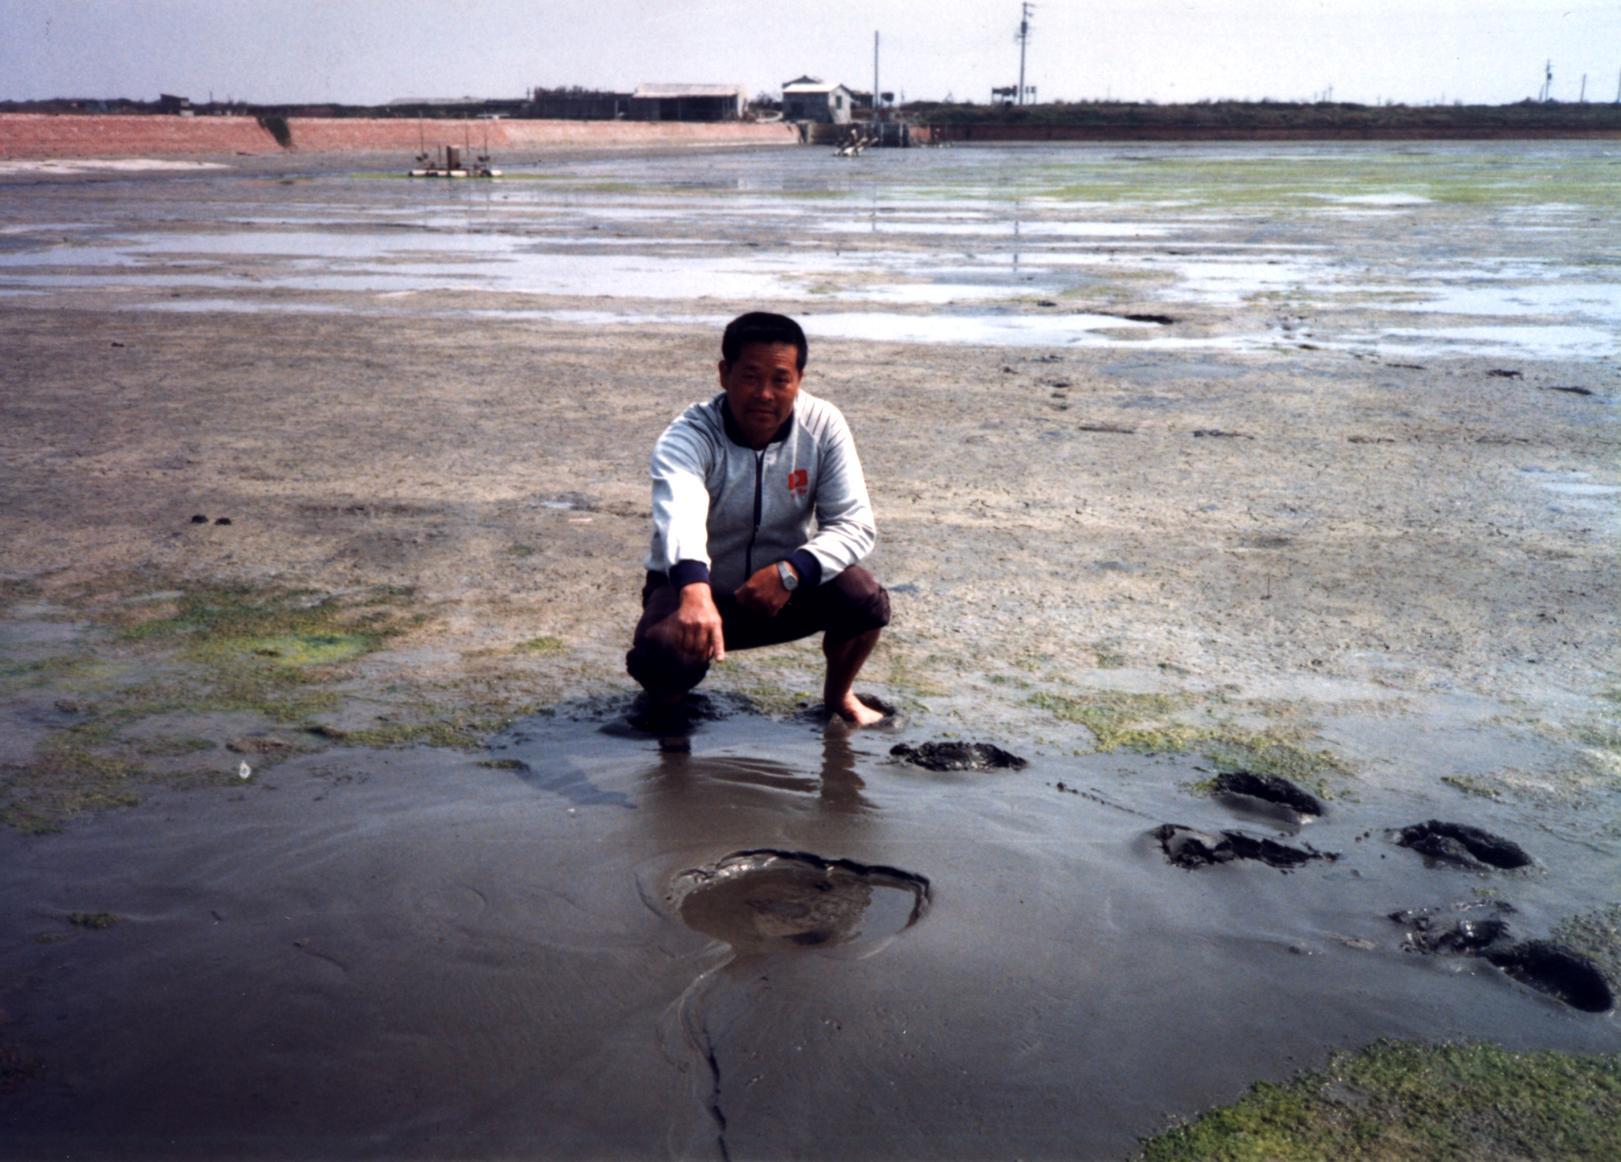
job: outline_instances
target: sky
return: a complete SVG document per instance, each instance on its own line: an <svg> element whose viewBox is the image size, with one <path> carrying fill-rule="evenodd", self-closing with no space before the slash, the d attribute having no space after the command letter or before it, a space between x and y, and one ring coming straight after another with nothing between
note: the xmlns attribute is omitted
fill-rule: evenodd
<svg viewBox="0 0 1621 1162"><path fill-rule="evenodd" d="M0 100L64 96L154 98L161 92L222 100L375 104L402 97L520 97L530 88L582 86L626 91L643 82L739 83L755 95L805 73L868 91L873 87L873 33L880 33L880 87L907 98L989 101L991 87L1017 83L1019 0L197 0L0 0ZM1555 99L1577 101L1584 73L1588 101L1615 101L1621 84L1621 0L1036 0L1031 19L1025 78L1039 100L1331 99L1364 103L1507 103L1536 95L1551 59Z"/></svg>

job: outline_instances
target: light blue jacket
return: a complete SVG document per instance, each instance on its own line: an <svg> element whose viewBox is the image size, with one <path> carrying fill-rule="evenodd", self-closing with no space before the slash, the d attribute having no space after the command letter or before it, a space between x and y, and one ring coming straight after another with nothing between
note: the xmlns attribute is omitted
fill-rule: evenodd
<svg viewBox="0 0 1621 1162"><path fill-rule="evenodd" d="M651 459L653 534L646 569L667 574L678 585L707 578L717 592L730 593L759 568L783 559L792 563L808 587L824 583L867 556L876 542L876 529L859 459L845 419L834 405L801 391L790 417L768 446L758 452L744 444L724 405L725 393L687 408L659 437Z"/></svg>

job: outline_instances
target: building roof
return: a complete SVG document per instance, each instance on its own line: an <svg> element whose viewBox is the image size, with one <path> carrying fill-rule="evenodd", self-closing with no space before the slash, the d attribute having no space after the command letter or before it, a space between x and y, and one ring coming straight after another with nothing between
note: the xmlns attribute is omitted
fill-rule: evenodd
<svg viewBox="0 0 1621 1162"><path fill-rule="evenodd" d="M838 89L844 89L849 92L846 86L836 83L828 83L812 78L785 83L781 88L785 95L791 93L830 93Z"/></svg>
<svg viewBox="0 0 1621 1162"><path fill-rule="evenodd" d="M734 98L747 95L743 85L712 84L659 84L639 84L632 95L636 98Z"/></svg>

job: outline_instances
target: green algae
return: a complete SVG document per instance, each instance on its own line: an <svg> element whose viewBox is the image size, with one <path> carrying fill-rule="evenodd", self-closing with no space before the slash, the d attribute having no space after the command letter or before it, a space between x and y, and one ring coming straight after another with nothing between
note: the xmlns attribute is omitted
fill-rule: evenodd
<svg viewBox="0 0 1621 1162"><path fill-rule="evenodd" d="M519 643L512 648L514 653L529 655L552 656L567 652L567 646L560 638L550 635L541 635Z"/></svg>
<svg viewBox="0 0 1621 1162"><path fill-rule="evenodd" d="M1487 1158L1598 1159L1621 1157L1621 1057L1572 1055L1553 1052L1517 1053L1485 1044L1427 1045L1381 1041L1359 1052L1334 1056L1322 1070L1303 1073L1283 1084L1258 1082L1238 1101L1145 1141L1139 1157L1144 1162L1290 1162L1322 1159L1459 1161Z"/></svg>
<svg viewBox="0 0 1621 1162"><path fill-rule="evenodd" d="M107 912L76 912L68 913L66 918L69 923L75 926L91 930L106 930L121 922L123 918L116 914Z"/></svg>
<svg viewBox="0 0 1621 1162"><path fill-rule="evenodd" d="M1441 776L1440 781L1470 796L1492 800L1502 799L1502 790L1477 777L1462 774Z"/></svg>
<svg viewBox="0 0 1621 1162"><path fill-rule="evenodd" d="M1328 783L1354 775L1352 767L1330 751L1310 747L1306 730L1293 727L1249 728L1226 722L1188 721L1186 716L1195 710L1184 698L1171 694L1102 690L1079 693L1037 692L1027 700L1062 721L1083 725L1094 737L1097 752L1129 751L1146 754L1176 754L1199 751L1221 771L1243 770L1280 776L1309 788L1322 797L1334 797Z"/></svg>
<svg viewBox="0 0 1621 1162"><path fill-rule="evenodd" d="M172 785L224 785L230 781L209 770L155 773L142 765L145 760L172 759L213 749L218 740L169 733L142 737L141 723L153 718L221 712L250 713L278 723L297 724L337 708L342 700L332 684L345 674L340 667L376 650L419 620L401 607L411 591L389 587L341 597L303 591L245 586L194 586L160 602L92 602L94 614L107 628L90 635L79 654L52 657L0 677L0 693L20 684L65 691L95 688L95 699L75 709L89 719L46 734L29 761L0 767L0 823L34 835L57 831L73 816L138 803L141 784L160 780ZM117 677L125 671L144 673L139 683Z"/></svg>

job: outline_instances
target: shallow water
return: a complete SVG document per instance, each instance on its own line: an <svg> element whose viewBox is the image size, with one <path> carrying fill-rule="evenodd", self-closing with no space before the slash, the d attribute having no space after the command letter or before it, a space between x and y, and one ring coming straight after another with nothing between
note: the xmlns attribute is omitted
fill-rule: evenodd
<svg viewBox="0 0 1621 1162"><path fill-rule="evenodd" d="M1170 865L1147 833L1161 822L1282 834L1186 789L1200 773L1184 762L1011 745L1031 760L1025 771L933 773L888 758L891 745L927 737L908 729L854 733L740 713L703 725L685 749L662 746L588 710L526 721L492 743L492 755L519 769L490 769L452 751L332 752L292 760L229 795L173 797L95 820L42 843L0 832L1 904L14 931L72 943L9 942L0 953L5 980L26 982L29 1046L60 1067L7 1099L8 1134L28 1151L97 1156L248 1154L642 1156L1120 1156L1169 1114L1232 1099L1253 1078L1276 1077L1374 1037L1489 1038L1511 1046L1614 1051L1621 1043L1614 1016L1575 1012L1474 958L1413 955L1387 912L1471 901L1478 888L1513 904L1516 936L1532 936L1617 875L1614 852L1581 823L1548 828L1512 805L1470 805L1467 819L1524 843L1538 868L1483 876L1429 866L1388 831L1459 806L1413 788L1361 789L1289 840L1341 855L1286 874L1255 863L1186 871ZM786 870L787 880L692 902L726 868ZM102 933L65 928L60 916L96 909L125 917Z"/></svg>
<svg viewBox="0 0 1621 1162"><path fill-rule="evenodd" d="M1268 312L1310 316L1314 342L1376 353L1447 352L1485 337L1491 352L1531 358L1604 359L1621 351L1620 201L1614 195L1621 154L1612 142L1435 144L1418 151L1381 146L1020 146L883 152L845 161L817 149L569 159L501 159L512 180L428 187L388 174L294 173L285 185L235 171L140 175L80 183L14 182L0 214L0 292L47 291L68 303L75 293L130 287L124 306L145 308L197 290L323 294L341 309L367 310L378 294L446 289L532 297L535 314L580 307L547 300L589 297L633 320L654 300L695 318L758 304L877 319L829 335L940 341L927 325L904 320L946 308L970 343L1024 345L1043 332L1054 347L1069 344L1085 326L1063 316L1149 303L1168 315L1197 314L1202 326L1184 344L1279 346L1262 325ZM1487 336L1454 323L1457 316L1494 320ZM1041 315L1036 299L1055 301L1062 311Z"/></svg>

